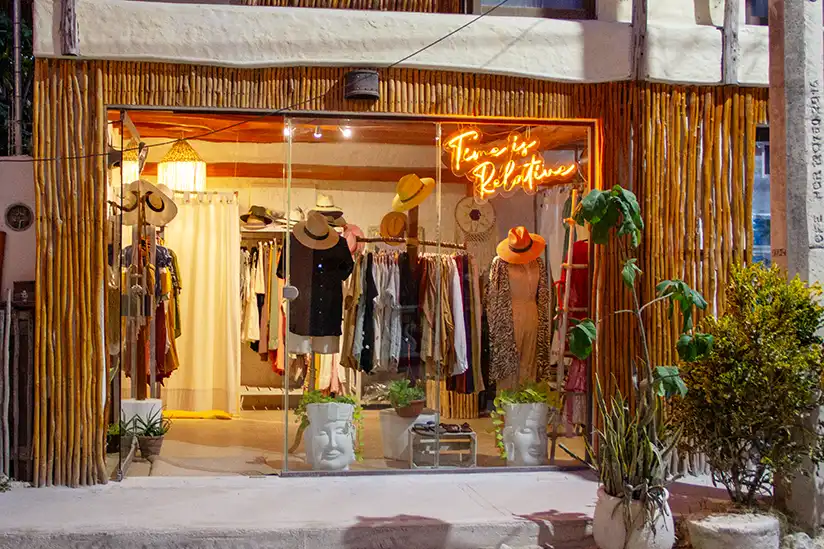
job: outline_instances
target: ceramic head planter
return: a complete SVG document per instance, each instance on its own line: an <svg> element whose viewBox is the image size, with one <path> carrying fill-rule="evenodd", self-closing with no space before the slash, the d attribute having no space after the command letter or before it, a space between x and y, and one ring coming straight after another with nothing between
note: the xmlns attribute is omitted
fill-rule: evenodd
<svg viewBox="0 0 824 549"><path fill-rule="evenodd" d="M529 403L527 404L508 404L504 407L505 413L505 424L503 432L503 440L506 452L508 466L533 466L544 465L547 460L547 430L548 406L544 403Z"/></svg>
<svg viewBox="0 0 824 549"><path fill-rule="evenodd" d="M305 432L304 439L308 460L314 470L334 471L347 470L350 464L356 460L355 449L356 430L353 424L354 406L350 404L334 402L307 405L306 410L309 421L309 426Z"/></svg>

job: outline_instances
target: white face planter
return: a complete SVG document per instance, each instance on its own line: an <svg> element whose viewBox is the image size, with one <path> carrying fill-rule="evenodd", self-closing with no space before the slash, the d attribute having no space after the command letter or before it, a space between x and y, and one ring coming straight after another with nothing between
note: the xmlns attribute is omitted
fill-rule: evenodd
<svg viewBox="0 0 824 549"><path fill-rule="evenodd" d="M546 403L506 404L504 408L505 422L503 433L503 440L507 456L507 466L536 466L546 464L548 456L547 452L548 444L547 430L548 408Z"/></svg>
<svg viewBox="0 0 824 549"><path fill-rule="evenodd" d="M307 404L307 414L310 424L304 435L304 444L306 451L307 460L314 470L333 471L348 470L349 465L355 461L355 445L356 431L353 424L354 406L350 404L340 403Z"/></svg>

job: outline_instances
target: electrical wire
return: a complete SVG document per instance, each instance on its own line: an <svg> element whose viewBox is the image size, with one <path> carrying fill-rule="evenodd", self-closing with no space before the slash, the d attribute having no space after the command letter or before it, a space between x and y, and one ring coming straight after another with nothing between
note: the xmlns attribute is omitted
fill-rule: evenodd
<svg viewBox="0 0 824 549"><path fill-rule="evenodd" d="M325 96L327 91L277 110L266 112L257 116L235 122L226 126L195 135L143 146L143 148L151 148L172 145L181 141L195 140L229 130L250 122L258 121L271 116L276 116L290 111L295 108ZM499 3L443 36L410 54L382 68L391 69L403 63L449 38L506 4L510 0L501 0ZM62 160L75 160L99 157L107 157L109 152L83 155L65 156L41 158L21 159L7 158L4 162L44 162ZM141 147L121 149L122 152L140 151Z"/></svg>

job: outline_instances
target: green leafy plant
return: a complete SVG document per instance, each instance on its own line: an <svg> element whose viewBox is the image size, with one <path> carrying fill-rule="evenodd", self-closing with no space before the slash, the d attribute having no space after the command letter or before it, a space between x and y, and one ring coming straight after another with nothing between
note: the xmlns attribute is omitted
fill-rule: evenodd
<svg viewBox="0 0 824 549"><path fill-rule="evenodd" d="M505 424L505 405L520 404L545 403L552 409L558 410L560 406L558 394L549 390L547 383L530 383L519 389L498 391L497 395L494 401L494 410L491 415L497 445L501 458L506 459L507 455L503 439L503 431Z"/></svg>
<svg viewBox="0 0 824 549"><path fill-rule="evenodd" d="M296 441L300 440L303 433L310 424L310 422L307 411L307 406L311 404L338 403L347 404L354 406L353 418L352 422L356 430L356 438L357 444L355 450L355 456L358 461L363 461L363 434L364 430L363 415L363 409L354 398L343 395L329 396L331 395L325 395L320 391L315 390L304 393L296 410L296 420L299 425L296 437Z"/></svg>
<svg viewBox="0 0 824 549"><path fill-rule="evenodd" d="M123 430L122 425L119 421L118 423L113 423L108 425L107 432L107 436L120 436Z"/></svg>
<svg viewBox="0 0 824 549"><path fill-rule="evenodd" d="M797 474L805 457L821 462L824 438L818 428L818 408L824 404L822 389L822 339L816 334L824 319L824 308L820 303L822 292L820 285L807 286L797 278L788 282L778 267L767 268L756 265L734 268L726 293L727 303L724 316L704 319L701 327L715 339L711 351L684 367L683 375L691 390L675 407L675 420L682 425L691 450L705 454L714 480L726 487L732 502L755 507L759 495L770 492L775 474L787 480Z"/></svg>
<svg viewBox="0 0 824 549"><path fill-rule="evenodd" d="M128 424L124 426L126 434L137 437L156 437L165 436L171 427L171 422L168 418L164 418L160 409L155 409L149 416L145 416L136 415Z"/></svg>
<svg viewBox="0 0 824 549"><path fill-rule="evenodd" d="M664 280L656 286L656 298L643 305L639 302L637 279L643 274L631 252L639 245L644 225L637 199L632 192L616 185L609 191L592 190L581 202L572 216L579 225L589 224L592 241L596 244L606 244L615 235L624 259L621 276L632 297L632 307L613 314L629 314L634 318L640 336L641 354L632 364L635 406L619 391L607 396L602 392L600 380L596 380L596 401L603 425L595 433L595 445L587 444L587 452L591 460L586 461L561 445L567 453L592 467L597 472L606 494L621 499L627 534L634 528L631 503L638 502L645 511L636 519L654 528L657 514L666 512L666 484L672 480L668 460L681 435L680 429L663 420L663 402L667 399L688 394L687 387L676 365L653 365L643 315L647 308L660 303L668 302L670 318L674 313L676 303L682 318L682 334L678 351L683 360L697 358L710 350L713 342L711 335L696 333L693 325L694 309L706 309L707 304L703 297L681 280ZM597 323L588 318L571 326L567 335L571 353L582 359L590 355L597 336Z"/></svg>
<svg viewBox="0 0 824 549"><path fill-rule="evenodd" d="M422 387L411 385L407 379L390 381L388 388L388 395L390 403L395 409L407 407L414 401L424 400L426 396L425 391Z"/></svg>

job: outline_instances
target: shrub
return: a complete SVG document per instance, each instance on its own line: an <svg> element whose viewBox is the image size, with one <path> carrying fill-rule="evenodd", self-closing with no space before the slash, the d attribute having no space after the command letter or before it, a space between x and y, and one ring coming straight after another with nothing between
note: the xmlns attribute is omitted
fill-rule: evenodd
<svg viewBox="0 0 824 549"><path fill-rule="evenodd" d="M735 503L754 506L758 495L769 491L774 474L790 479L796 474L805 456L820 461L824 438L814 430L819 406L824 403L821 390L822 368L822 340L816 333L824 318L824 308L818 303L822 293L818 284L809 287L796 278L788 283L778 267L767 268L758 264L733 270L727 293L727 309L721 318L706 318L701 328L713 336L714 344L709 354L682 368L682 376L690 390L675 408L676 421L681 424L693 451L700 451L707 456L714 480L723 484Z"/></svg>

